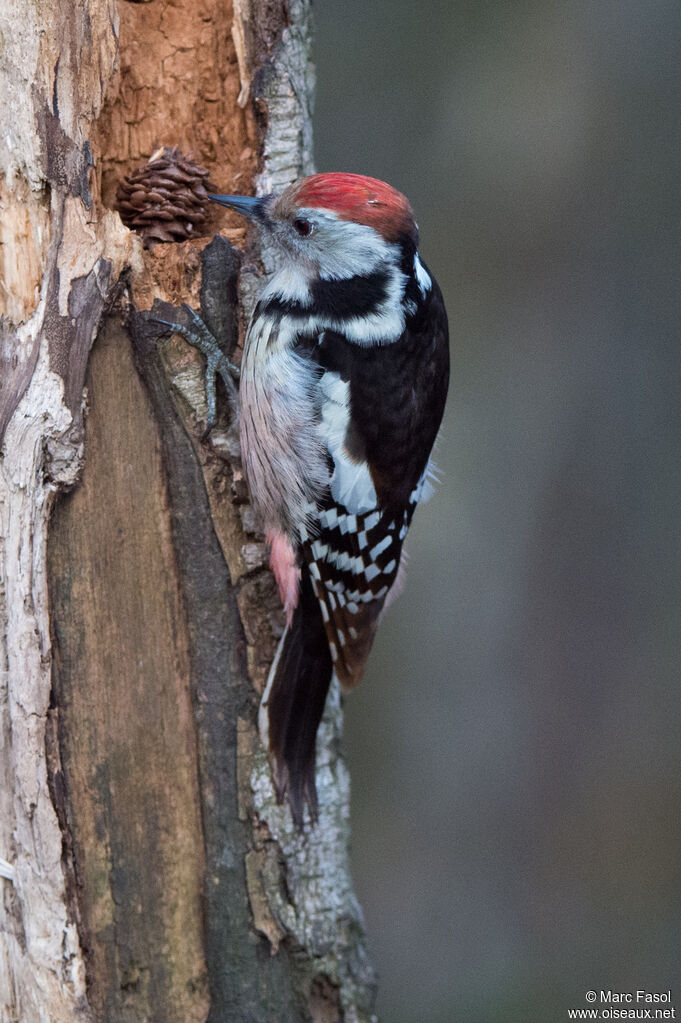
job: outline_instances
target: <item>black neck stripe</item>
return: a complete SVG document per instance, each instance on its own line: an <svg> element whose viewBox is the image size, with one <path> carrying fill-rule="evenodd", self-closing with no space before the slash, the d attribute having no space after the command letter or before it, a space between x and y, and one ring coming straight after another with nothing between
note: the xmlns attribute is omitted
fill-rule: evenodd
<svg viewBox="0 0 681 1023"><path fill-rule="evenodd" d="M311 315L333 319L346 319L357 316L367 316L377 311L388 295L389 269L381 267L369 275L359 275L339 280L330 280L318 279L311 286L309 303L304 304L296 299L287 299L277 295L270 297L262 309L264 313L286 315L299 319L305 319Z"/></svg>

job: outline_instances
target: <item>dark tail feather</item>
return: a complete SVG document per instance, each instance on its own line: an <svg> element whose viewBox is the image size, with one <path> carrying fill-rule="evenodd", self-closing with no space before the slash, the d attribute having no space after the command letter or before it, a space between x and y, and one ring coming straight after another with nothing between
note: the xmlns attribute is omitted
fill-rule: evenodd
<svg viewBox="0 0 681 1023"><path fill-rule="evenodd" d="M285 636L274 670L274 677L267 700L269 747L273 762L273 771L277 797L281 803L287 793L294 823L302 829L304 807L307 802L313 821L317 815L317 799L315 779L315 747L317 730L321 719L332 675L332 660L320 608L307 571L303 569L299 602Z"/></svg>

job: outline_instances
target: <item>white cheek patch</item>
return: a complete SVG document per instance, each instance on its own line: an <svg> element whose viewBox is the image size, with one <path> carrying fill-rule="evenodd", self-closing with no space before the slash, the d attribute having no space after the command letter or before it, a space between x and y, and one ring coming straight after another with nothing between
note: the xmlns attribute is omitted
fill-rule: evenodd
<svg viewBox="0 0 681 1023"><path fill-rule="evenodd" d="M319 276L326 280L340 280L371 273L377 265L392 259L394 246L371 226L340 218L334 210L303 208L300 212L316 225L311 237L301 247L301 253L306 247L317 263Z"/></svg>
<svg viewBox="0 0 681 1023"><path fill-rule="evenodd" d="M334 469L330 482L330 489L333 499L353 514L363 514L377 507L377 497L367 462L353 462L344 446L350 420L349 395L349 384L341 379L338 373L327 371L321 378L319 385L323 397L322 406L322 418L318 431L333 460Z"/></svg>
<svg viewBox="0 0 681 1023"><path fill-rule="evenodd" d="M298 302L304 307L311 304L310 279L303 266L293 261L289 261L283 265L263 291L260 300L277 297L287 301Z"/></svg>

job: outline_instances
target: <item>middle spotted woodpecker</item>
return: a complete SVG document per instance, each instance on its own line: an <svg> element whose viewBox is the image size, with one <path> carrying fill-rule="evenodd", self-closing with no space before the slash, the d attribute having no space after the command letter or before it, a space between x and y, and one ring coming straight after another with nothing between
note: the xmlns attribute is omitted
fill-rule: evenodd
<svg viewBox="0 0 681 1023"><path fill-rule="evenodd" d="M247 333L241 367L240 426L242 457L254 507L264 528L287 622L263 699L260 724L267 737L278 798L288 797L294 821L301 827L306 803L316 817L315 741L333 672L346 690L360 682L382 608L400 575L402 546L417 504L428 487L429 456L443 415L449 376L447 317L440 289L417 253L418 231L411 208L405 197L383 181L348 173L322 173L299 180L279 195L252 197L213 194L212 200L248 216L281 252L280 268L261 293Z"/></svg>

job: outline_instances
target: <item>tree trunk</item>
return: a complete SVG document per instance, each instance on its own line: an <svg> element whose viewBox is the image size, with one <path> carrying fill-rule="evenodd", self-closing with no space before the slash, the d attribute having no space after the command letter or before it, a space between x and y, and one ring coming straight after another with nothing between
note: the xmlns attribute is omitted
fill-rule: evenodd
<svg viewBox="0 0 681 1023"><path fill-rule="evenodd" d="M0 1021L154 1023L372 1020L373 981L348 865L348 778L340 756L341 700L333 690L318 740L319 824L300 836L276 801L256 726L258 700L284 622L262 539L248 504L232 413L219 390L219 422L207 440L202 358L179 337L164 338L152 317L177 316L183 301L197 310L228 352L235 350L261 277L274 268L272 253L246 250L244 229L222 213L207 236L147 250L113 210L117 183L164 144L192 152L221 191L271 191L311 170L309 0L201 0L195 5L152 2L0 0L3 61L0 66L1 202L0 444Z"/></svg>

